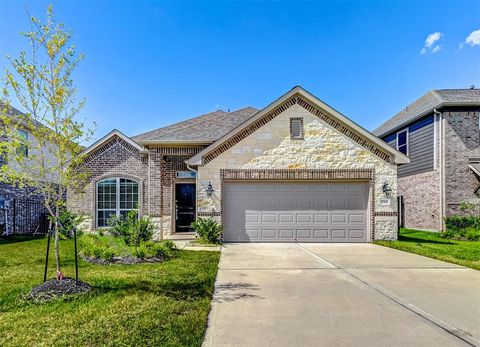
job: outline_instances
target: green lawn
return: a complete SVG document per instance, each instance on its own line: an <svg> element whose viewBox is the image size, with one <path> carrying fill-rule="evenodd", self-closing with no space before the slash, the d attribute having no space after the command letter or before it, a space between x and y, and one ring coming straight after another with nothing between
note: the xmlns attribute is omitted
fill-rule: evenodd
<svg viewBox="0 0 480 347"><path fill-rule="evenodd" d="M480 270L480 241L460 241L441 238L437 233L406 229L401 229L398 241L375 241L376 244L382 245L400 250L425 256L444 261L465 266L475 269Z"/></svg>
<svg viewBox="0 0 480 347"><path fill-rule="evenodd" d="M34 286L42 282L46 239L22 240L11 243L0 240L0 346L175 346L200 346L204 335L219 257L219 252L178 251L178 256L164 263L150 264L101 266L80 261L80 279L89 283L94 287L93 292L79 297L38 304L23 300L22 296ZM61 241L64 274L74 277L73 241ZM54 276L54 269L52 265L49 278Z"/></svg>

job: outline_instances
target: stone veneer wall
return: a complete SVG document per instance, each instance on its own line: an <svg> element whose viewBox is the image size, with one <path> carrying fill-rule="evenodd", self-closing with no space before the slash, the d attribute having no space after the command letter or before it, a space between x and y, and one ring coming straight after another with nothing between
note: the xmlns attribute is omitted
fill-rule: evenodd
<svg viewBox="0 0 480 347"><path fill-rule="evenodd" d="M474 193L479 186L480 182L478 178L469 167L468 157L480 157L480 143L479 120L480 110L447 109L442 112L446 120L445 137L445 186L446 202L447 206L446 215L457 214L462 212L458 210L461 200L477 199Z"/></svg>
<svg viewBox="0 0 480 347"><path fill-rule="evenodd" d="M221 208L221 184L220 169L374 169L375 176L375 239L396 239L397 235L396 197L397 193L396 165L385 161L347 137L343 135L298 104L294 104L281 113L268 123L198 169L197 208L199 215L212 215L219 219ZM303 117L305 130L303 140L290 140L290 117ZM386 180L392 188L392 194L390 198L390 205L386 206L379 203L380 198L385 198L382 187ZM209 199L206 194L205 190L210 181L215 191Z"/></svg>
<svg viewBox="0 0 480 347"><path fill-rule="evenodd" d="M404 197L405 219L405 228L431 230L442 230L442 221L440 207L440 171L431 171L423 173L403 177L398 179L398 195Z"/></svg>

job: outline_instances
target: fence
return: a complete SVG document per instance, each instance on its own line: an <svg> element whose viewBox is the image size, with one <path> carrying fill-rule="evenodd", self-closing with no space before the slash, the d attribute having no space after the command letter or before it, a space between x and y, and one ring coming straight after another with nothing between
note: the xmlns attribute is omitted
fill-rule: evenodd
<svg viewBox="0 0 480 347"><path fill-rule="evenodd" d="M13 198L9 203L5 203L4 208L0 210L0 224L1 230L0 234L15 235L46 235L48 228L48 216L42 202L38 200Z"/></svg>

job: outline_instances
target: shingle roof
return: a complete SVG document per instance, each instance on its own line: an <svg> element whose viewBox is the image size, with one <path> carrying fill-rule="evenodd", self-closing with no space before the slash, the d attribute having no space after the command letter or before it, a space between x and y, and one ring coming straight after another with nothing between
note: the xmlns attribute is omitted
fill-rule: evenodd
<svg viewBox="0 0 480 347"><path fill-rule="evenodd" d="M388 120L373 131L373 134L380 136L385 135L389 132L397 129L424 114L431 111L435 108L441 107L447 105L461 105L466 103L480 106L480 89L443 89L441 90L434 90L430 91Z"/></svg>
<svg viewBox="0 0 480 347"><path fill-rule="evenodd" d="M220 138L258 112L258 110L252 107L248 107L232 112L227 112L220 110L213 112L177 123L151 131L131 137L134 141L181 141L183 140L205 142L212 142Z"/></svg>

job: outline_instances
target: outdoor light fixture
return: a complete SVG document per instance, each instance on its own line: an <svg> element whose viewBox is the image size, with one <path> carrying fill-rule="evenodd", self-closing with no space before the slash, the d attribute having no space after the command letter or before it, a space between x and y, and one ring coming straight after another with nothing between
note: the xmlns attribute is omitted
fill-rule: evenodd
<svg viewBox="0 0 480 347"><path fill-rule="evenodd" d="M214 191L213 187L211 183L212 182L209 182L207 187L206 192L208 197L211 197Z"/></svg>
<svg viewBox="0 0 480 347"><path fill-rule="evenodd" d="M392 189L389 184L389 183L385 181L382 187L382 190L386 197L389 197L392 191Z"/></svg>

